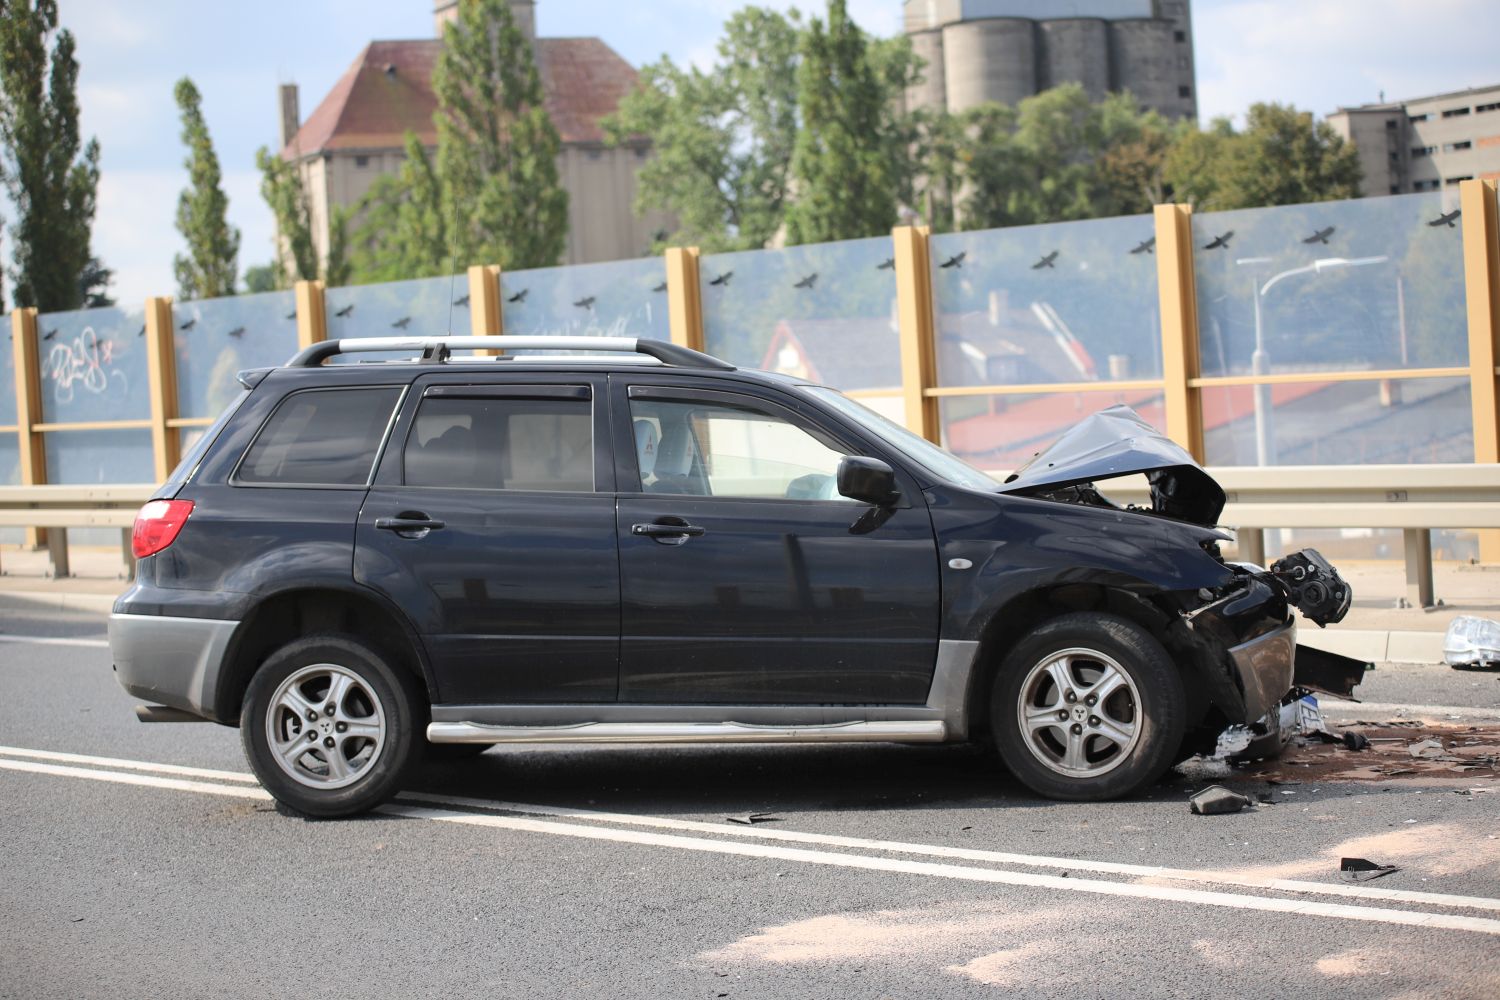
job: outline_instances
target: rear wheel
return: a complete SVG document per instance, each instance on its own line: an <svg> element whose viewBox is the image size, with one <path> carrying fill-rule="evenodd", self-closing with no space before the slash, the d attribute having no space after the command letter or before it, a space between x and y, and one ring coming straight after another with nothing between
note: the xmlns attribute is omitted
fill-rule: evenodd
<svg viewBox="0 0 1500 1000"><path fill-rule="evenodd" d="M1148 632L1129 620L1106 614L1073 613L1045 623L1020 642L1004 660L992 692L991 720L997 746L1010 771L1031 789L1050 798L1073 800L1105 800L1132 794L1164 773L1181 743L1185 727L1185 697L1180 675L1162 645Z"/></svg>
<svg viewBox="0 0 1500 1000"><path fill-rule="evenodd" d="M264 787L280 802L309 816L336 817L367 811L392 797L419 757L424 742L420 732L424 704L411 677L374 648L353 636L330 634L297 639L271 655L252 679L242 704L241 737L248 761Z"/></svg>

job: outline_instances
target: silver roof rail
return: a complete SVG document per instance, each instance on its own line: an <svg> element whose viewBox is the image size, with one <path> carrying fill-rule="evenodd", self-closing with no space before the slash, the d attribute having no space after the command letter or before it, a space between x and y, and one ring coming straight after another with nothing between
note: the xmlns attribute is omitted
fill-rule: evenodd
<svg viewBox="0 0 1500 1000"><path fill-rule="evenodd" d="M643 338L558 336L471 336L465 337L379 338L347 339L320 342L303 349L288 362L288 367L316 367L332 356L355 353L419 351L423 362L440 363L446 361L453 350L500 350L508 352L533 350L611 352L647 355L669 366L734 370L735 366L715 357L673 343Z"/></svg>

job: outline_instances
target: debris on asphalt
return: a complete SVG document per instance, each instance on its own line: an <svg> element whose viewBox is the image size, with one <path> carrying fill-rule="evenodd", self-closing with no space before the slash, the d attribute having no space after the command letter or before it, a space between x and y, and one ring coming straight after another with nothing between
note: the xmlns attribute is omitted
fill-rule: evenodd
<svg viewBox="0 0 1500 1000"><path fill-rule="evenodd" d="M1361 751L1369 749L1371 744L1369 739L1361 733L1351 731L1347 731L1342 734L1342 740L1347 749L1354 751Z"/></svg>
<svg viewBox="0 0 1500 1000"><path fill-rule="evenodd" d="M1409 756L1415 759L1444 760L1458 761L1458 757L1450 756L1440 739L1428 738L1420 741L1408 744L1407 749Z"/></svg>
<svg viewBox="0 0 1500 1000"><path fill-rule="evenodd" d="M1248 726L1242 725L1232 725L1221 732L1217 740L1212 759L1226 760L1230 757L1247 750L1254 738L1254 734Z"/></svg>
<svg viewBox="0 0 1500 1000"><path fill-rule="evenodd" d="M729 822L744 825L752 825L767 822L777 821L780 818L773 815L764 813L747 813L749 814L725 816L725 819Z"/></svg>
<svg viewBox="0 0 1500 1000"><path fill-rule="evenodd" d="M1254 804L1250 798L1219 785L1214 785L1206 788L1192 796L1189 800L1191 812L1197 815L1212 815L1236 813Z"/></svg>
<svg viewBox="0 0 1500 1000"><path fill-rule="evenodd" d="M1363 858L1347 858L1341 858L1339 872L1346 874L1351 881L1369 881L1400 870L1398 866L1379 864Z"/></svg>
<svg viewBox="0 0 1500 1000"><path fill-rule="evenodd" d="M1450 624L1445 634L1443 648L1445 663L1456 669L1477 669L1491 667L1500 667L1500 621L1472 616L1457 616Z"/></svg>

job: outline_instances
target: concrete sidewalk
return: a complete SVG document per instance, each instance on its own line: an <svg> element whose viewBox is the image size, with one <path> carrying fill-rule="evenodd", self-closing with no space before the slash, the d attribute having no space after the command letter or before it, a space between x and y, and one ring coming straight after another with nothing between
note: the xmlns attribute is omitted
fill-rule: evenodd
<svg viewBox="0 0 1500 1000"><path fill-rule="evenodd" d="M1378 662L1441 663L1442 635L1453 618L1462 613L1500 619L1500 567L1438 562L1434 567L1436 595L1443 605L1430 610L1397 607L1397 603L1406 593L1403 564L1399 561L1342 561L1337 567L1355 590L1355 604L1343 623L1321 630L1303 620L1299 638L1305 643L1353 657ZM70 559L76 576L60 580L48 578L46 551L30 552L14 545L0 546L0 596L64 608L108 613L116 596L127 586L119 552L113 548L73 546Z"/></svg>

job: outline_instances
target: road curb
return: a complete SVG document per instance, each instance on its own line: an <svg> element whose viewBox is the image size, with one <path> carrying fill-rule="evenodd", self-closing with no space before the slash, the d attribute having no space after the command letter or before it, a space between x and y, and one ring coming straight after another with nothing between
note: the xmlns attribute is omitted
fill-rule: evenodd
<svg viewBox="0 0 1500 1000"><path fill-rule="evenodd" d="M1430 631L1335 629L1322 630L1310 627L1299 627L1298 634L1299 643L1330 652L1372 662L1392 662L1443 665L1443 631Z"/></svg>
<svg viewBox="0 0 1500 1000"><path fill-rule="evenodd" d="M54 610L79 611L104 614L111 613L117 595L40 591L20 591L0 590L0 602L11 600Z"/></svg>

